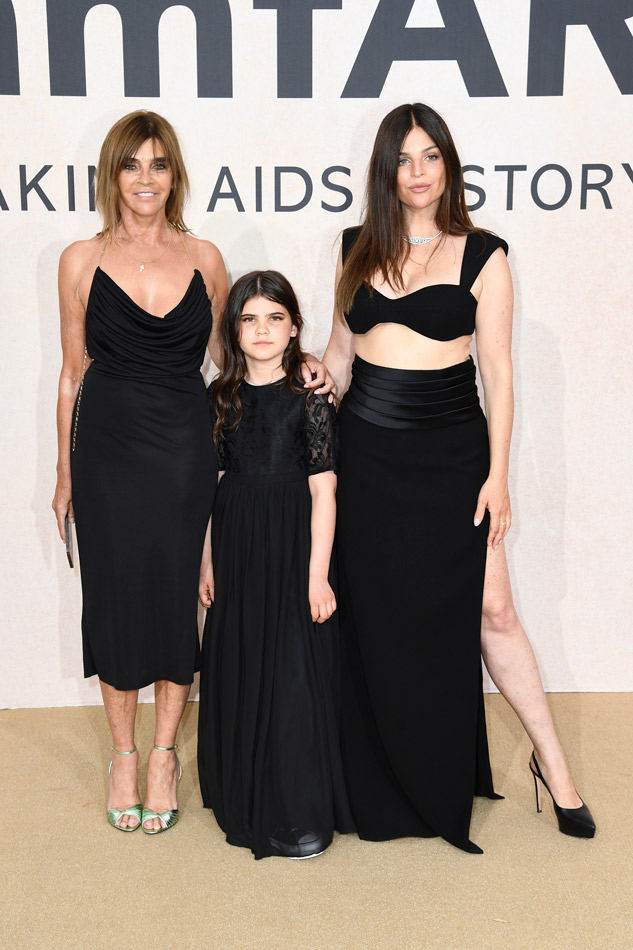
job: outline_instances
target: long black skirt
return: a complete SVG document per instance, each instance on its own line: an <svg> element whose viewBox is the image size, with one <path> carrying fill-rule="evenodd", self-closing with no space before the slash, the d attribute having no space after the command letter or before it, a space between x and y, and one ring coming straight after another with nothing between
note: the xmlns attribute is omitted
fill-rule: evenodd
<svg viewBox="0 0 633 950"><path fill-rule="evenodd" d="M478 494L490 468L487 423L479 405L472 360L438 371L404 371L378 367L356 358L352 385L343 405L340 420L341 456L338 489L337 543L339 560L342 651L342 745L346 781L353 816L361 838L382 840L406 836L440 836L465 851L481 853L468 836L474 793L494 798L485 724L480 651L480 628L489 516L476 528L473 523Z"/></svg>
<svg viewBox="0 0 633 950"><path fill-rule="evenodd" d="M307 478L253 477L226 472L219 485L213 514L212 537L216 598L206 617L203 638L198 741L198 763L203 805L211 809L229 844L250 848L256 858L276 855L304 858L323 851L332 842L334 828L344 833L354 830L345 790L339 742L338 704L339 676L338 614L322 624L312 622L308 595L311 501Z"/></svg>

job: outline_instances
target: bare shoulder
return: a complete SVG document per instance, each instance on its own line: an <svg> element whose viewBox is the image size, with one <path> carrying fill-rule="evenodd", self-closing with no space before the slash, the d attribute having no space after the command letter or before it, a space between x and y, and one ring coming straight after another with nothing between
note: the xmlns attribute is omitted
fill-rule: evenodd
<svg viewBox="0 0 633 950"><path fill-rule="evenodd" d="M190 235L184 235L183 239L190 254L195 267L200 271L204 280L207 292L215 311L223 308L227 292L227 274L223 258L218 248L211 242L203 239L195 238Z"/></svg>
<svg viewBox="0 0 633 950"><path fill-rule="evenodd" d="M74 242L65 248L60 256L59 267L59 285L60 301L67 305L71 304L80 307L85 307L93 277L101 255L105 238L96 236L90 239Z"/></svg>
<svg viewBox="0 0 633 950"><path fill-rule="evenodd" d="M60 293L77 297L85 301L94 273L99 261L105 238L96 236L90 239L74 242L65 248L60 256L59 267L59 281Z"/></svg>
<svg viewBox="0 0 633 950"><path fill-rule="evenodd" d="M203 271L213 271L219 267L224 269L224 262L221 254L218 248L210 241L186 234L182 236L196 266Z"/></svg>
<svg viewBox="0 0 633 950"><path fill-rule="evenodd" d="M72 243L65 248L60 256L60 272L71 274L75 272L82 273L89 268L93 260L95 268L102 249L104 238L96 236L90 239L77 241Z"/></svg>
<svg viewBox="0 0 633 950"><path fill-rule="evenodd" d="M477 300L481 301L494 299L498 300L511 301L513 294L513 286L511 273L506 254L506 249L502 246L498 246L492 252L482 268L473 286L472 291Z"/></svg>
<svg viewBox="0 0 633 950"><path fill-rule="evenodd" d="M506 252L502 247L497 247L491 254L481 271L481 277L485 285L492 282L494 284L499 283L504 284L511 280L511 275Z"/></svg>

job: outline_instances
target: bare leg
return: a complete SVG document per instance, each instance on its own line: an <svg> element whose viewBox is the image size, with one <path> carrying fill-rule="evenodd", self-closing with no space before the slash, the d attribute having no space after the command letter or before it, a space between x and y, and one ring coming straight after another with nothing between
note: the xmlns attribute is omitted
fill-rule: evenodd
<svg viewBox="0 0 633 950"><path fill-rule="evenodd" d="M146 807L158 813L177 808L177 787L178 771L175 753L152 749L149 756L147 777L146 800ZM154 744L163 747L169 748L175 744L177 731L191 687L176 684L167 680L155 682L155 700L156 722ZM144 827L151 829L159 829L160 823L159 819L149 819L144 822Z"/></svg>
<svg viewBox="0 0 633 950"><path fill-rule="evenodd" d="M565 756L553 723L534 653L520 622L514 604L504 548L502 543L497 550L488 547L482 618L482 653L486 667L494 683L517 715L532 742L542 771L556 801L562 808L578 808L582 803L574 787Z"/></svg>
<svg viewBox="0 0 633 950"><path fill-rule="evenodd" d="M114 748L121 752L127 752L135 747L134 734L138 695L138 690L120 691L100 680L100 685L106 713L112 736ZM140 802L137 773L138 769L138 752L131 755L121 756L113 754L110 781L110 788L107 807L123 810ZM116 824L122 827L135 827L139 820L129 815L123 815Z"/></svg>

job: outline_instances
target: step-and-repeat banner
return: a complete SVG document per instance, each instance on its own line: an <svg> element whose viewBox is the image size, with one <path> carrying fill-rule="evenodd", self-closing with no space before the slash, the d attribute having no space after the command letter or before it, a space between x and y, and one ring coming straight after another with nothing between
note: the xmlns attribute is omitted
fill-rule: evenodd
<svg viewBox="0 0 633 950"><path fill-rule="evenodd" d="M93 198L94 169L103 136L118 117L140 107L166 115L179 132L193 188L185 219L195 232L219 245L232 279L253 268L273 267L284 271L296 287L307 324L306 343L320 355L329 336L334 270L340 231L361 218L365 169L382 115L401 102L424 101L442 113L452 130L465 168L468 198L475 222L507 238L516 290L514 349L517 407L510 477L515 519L507 547L516 600L541 664L547 688L554 690L623 690L632 688L630 559L632 456L631 212L633 208L633 2L626 0L190 0L175 5L168 0L0 0L0 96L2 143L0 158L2 435L2 706L37 706L99 703L98 684L82 680L79 571L69 571L50 508L56 461L55 405L60 356L56 287L57 260L63 247L100 229Z"/></svg>

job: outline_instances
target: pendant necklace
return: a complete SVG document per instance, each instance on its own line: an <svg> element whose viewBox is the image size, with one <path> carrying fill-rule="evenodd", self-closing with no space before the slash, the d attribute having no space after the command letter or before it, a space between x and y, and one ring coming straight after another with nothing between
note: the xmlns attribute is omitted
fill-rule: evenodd
<svg viewBox="0 0 633 950"><path fill-rule="evenodd" d="M159 255L153 259L144 261L135 257L125 250L125 249L120 243L118 239L113 234L113 240L125 255L132 260L140 264L139 272L143 272L145 265L157 262L167 251L171 245L173 237L174 228L170 226L170 237L167 245Z"/></svg>

